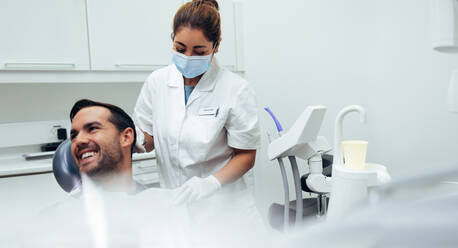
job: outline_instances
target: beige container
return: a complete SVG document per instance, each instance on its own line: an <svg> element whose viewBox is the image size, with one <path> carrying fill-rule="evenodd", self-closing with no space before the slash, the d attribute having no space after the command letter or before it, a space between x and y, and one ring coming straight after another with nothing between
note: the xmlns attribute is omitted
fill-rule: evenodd
<svg viewBox="0 0 458 248"><path fill-rule="evenodd" d="M341 143L341 147L344 160L345 167L352 170L365 170L367 146L368 142L367 141L357 140L350 140L346 141L342 141Z"/></svg>

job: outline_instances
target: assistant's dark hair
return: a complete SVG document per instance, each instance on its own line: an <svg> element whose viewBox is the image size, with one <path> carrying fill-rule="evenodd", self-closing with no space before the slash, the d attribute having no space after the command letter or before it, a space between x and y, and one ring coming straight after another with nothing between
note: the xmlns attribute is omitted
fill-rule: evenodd
<svg viewBox="0 0 458 248"><path fill-rule="evenodd" d="M128 127L132 128L134 133L134 140L131 146L131 156L136 143L136 130L135 125L131 117L123 110L119 107L111 104L93 101L88 99L81 99L76 102L73 106L70 112L70 120L72 121L76 114L82 109L89 107L98 106L103 107L108 109L111 113L109 120L118 130L120 132L124 131Z"/></svg>
<svg viewBox="0 0 458 248"><path fill-rule="evenodd" d="M188 2L184 4L179 8L174 17L173 24L173 28L172 39L174 39L175 35L179 29L183 26L194 28L202 30L205 36L209 41L213 42L213 46L216 47L221 36L221 21L219 11L219 6L216 0L193 0L192 2Z"/></svg>

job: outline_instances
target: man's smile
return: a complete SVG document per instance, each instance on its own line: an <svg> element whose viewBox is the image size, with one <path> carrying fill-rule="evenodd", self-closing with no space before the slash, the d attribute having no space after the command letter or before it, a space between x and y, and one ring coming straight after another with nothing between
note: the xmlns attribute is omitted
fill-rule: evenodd
<svg viewBox="0 0 458 248"><path fill-rule="evenodd" d="M76 158L77 156L79 166L82 167L86 166L92 163L97 161L97 159L99 156L99 150L96 145L92 145L91 147L87 147L82 149L79 149L76 154Z"/></svg>

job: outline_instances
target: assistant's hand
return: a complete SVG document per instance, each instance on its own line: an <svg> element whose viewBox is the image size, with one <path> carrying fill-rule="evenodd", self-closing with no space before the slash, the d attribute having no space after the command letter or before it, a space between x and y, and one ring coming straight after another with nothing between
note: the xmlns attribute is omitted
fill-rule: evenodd
<svg viewBox="0 0 458 248"><path fill-rule="evenodd" d="M175 191L175 195L173 201L176 204L190 203L210 196L217 192L221 187L221 183L212 175L205 178L193 177L186 182L180 187Z"/></svg>
<svg viewBox="0 0 458 248"><path fill-rule="evenodd" d="M145 146L144 148L144 143L145 137L143 131L137 127L136 128L136 143L133 150L134 153L145 153L146 151Z"/></svg>

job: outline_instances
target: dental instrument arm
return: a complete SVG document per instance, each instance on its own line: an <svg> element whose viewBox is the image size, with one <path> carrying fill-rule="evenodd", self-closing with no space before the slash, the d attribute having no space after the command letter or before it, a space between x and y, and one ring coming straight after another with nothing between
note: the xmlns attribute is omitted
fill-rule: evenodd
<svg viewBox="0 0 458 248"><path fill-rule="evenodd" d="M279 164L282 177L283 188L284 192L284 213L283 230L288 230L289 228L289 210L290 206L289 197L289 189L288 180L283 160L281 157L278 157L277 160ZM267 107L263 108L271 117L274 120L279 136L281 136L283 129L280 123L271 110ZM269 134L268 136L269 140L269 143L271 143L271 139Z"/></svg>
<svg viewBox="0 0 458 248"><path fill-rule="evenodd" d="M308 188L314 193L321 193L319 194L327 193L331 192L332 185L332 181L331 177L326 177L323 173L323 166L321 153L318 153L311 157L308 161L310 172L311 173L307 176L306 183Z"/></svg>
<svg viewBox="0 0 458 248"><path fill-rule="evenodd" d="M269 144L268 151L268 156L271 160L285 157L289 158L291 165L293 174L296 196L296 223L300 223L302 218L303 205L302 198L302 190L298 168L297 167L296 156L307 160L314 156L319 156L319 159L313 163L313 169L311 169L310 177L305 184L310 186L311 192L320 194L331 192L331 180L322 174L322 168L321 153L329 151L331 148L324 138L317 136L323 120L327 108L323 106L308 106L299 117L287 133L282 136L282 129L275 117L270 110L266 108L266 111L271 115L274 120L280 135L281 136Z"/></svg>
<svg viewBox="0 0 458 248"><path fill-rule="evenodd" d="M303 215L303 205L302 190L300 181L300 177L298 168L295 156L288 156L292 169L294 182L296 197L296 224L301 222Z"/></svg>
<svg viewBox="0 0 458 248"><path fill-rule="evenodd" d="M283 224L284 230L288 230L289 226L289 207L290 209L289 200L289 189L287 176L286 172L282 158L278 158L277 160L278 160L282 177L283 186L284 192L284 202L285 200L284 207L284 222Z"/></svg>

